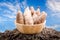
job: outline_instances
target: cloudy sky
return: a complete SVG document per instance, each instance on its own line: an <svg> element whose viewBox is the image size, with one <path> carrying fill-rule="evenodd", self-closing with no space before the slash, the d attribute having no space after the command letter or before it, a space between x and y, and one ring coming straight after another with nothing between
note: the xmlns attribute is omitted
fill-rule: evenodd
<svg viewBox="0 0 60 40"><path fill-rule="evenodd" d="M35 11L39 5L40 6L40 10L41 12L44 11L46 12L48 16L47 15L46 23L46 27L56 29L54 30L60 31L60 0L37 0L39 1L35 0L0 0L0 32L4 32L6 30L12 30L16 28L14 22L15 18L16 20L16 15L18 7L20 7L20 9L23 13L24 11L24 10L28 5L29 7L32 6L35 8Z"/></svg>

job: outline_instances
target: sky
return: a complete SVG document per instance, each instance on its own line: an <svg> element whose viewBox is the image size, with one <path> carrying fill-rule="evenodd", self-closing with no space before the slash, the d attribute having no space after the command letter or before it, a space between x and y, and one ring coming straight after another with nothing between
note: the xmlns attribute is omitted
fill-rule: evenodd
<svg viewBox="0 0 60 40"><path fill-rule="evenodd" d="M14 25L14 21L15 21L18 8L19 6L20 8L20 9L24 14L24 10L27 6L31 7L29 6L33 6L36 11L39 5L40 9L40 12L45 11L47 13L46 24L47 29L48 28L52 28L58 31L60 31L60 0L0 0L0 32L3 32L7 30L12 30L16 28L15 23Z"/></svg>

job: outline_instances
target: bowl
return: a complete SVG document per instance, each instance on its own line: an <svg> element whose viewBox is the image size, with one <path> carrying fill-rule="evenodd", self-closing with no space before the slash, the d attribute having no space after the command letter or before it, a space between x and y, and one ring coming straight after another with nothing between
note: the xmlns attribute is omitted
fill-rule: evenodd
<svg viewBox="0 0 60 40"><path fill-rule="evenodd" d="M44 23L31 25L21 24L20 24L15 21L15 24L17 29L20 33L27 34L33 34L40 33L43 29L45 25Z"/></svg>

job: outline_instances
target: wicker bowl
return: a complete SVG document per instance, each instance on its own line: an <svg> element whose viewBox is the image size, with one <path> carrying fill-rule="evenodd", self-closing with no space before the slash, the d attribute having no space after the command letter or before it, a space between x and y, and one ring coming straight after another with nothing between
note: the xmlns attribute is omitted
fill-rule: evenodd
<svg viewBox="0 0 60 40"><path fill-rule="evenodd" d="M44 23L32 25L21 24L17 23L16 22L15 20L15 24L18 31L24 34L33 34L40 33L43 29L45 25L44 24Z"/></svg>

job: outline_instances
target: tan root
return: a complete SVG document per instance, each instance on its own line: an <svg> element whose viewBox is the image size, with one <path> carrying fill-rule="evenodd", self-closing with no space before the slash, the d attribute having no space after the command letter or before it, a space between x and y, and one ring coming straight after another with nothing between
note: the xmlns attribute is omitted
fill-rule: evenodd
<svg viewBox="0 0 60 40"><path fill-rule="evenodd" d="M24 24L24 20L23 15L21 11L18 11L16 18L16 22L22 24Z"/></svg>

